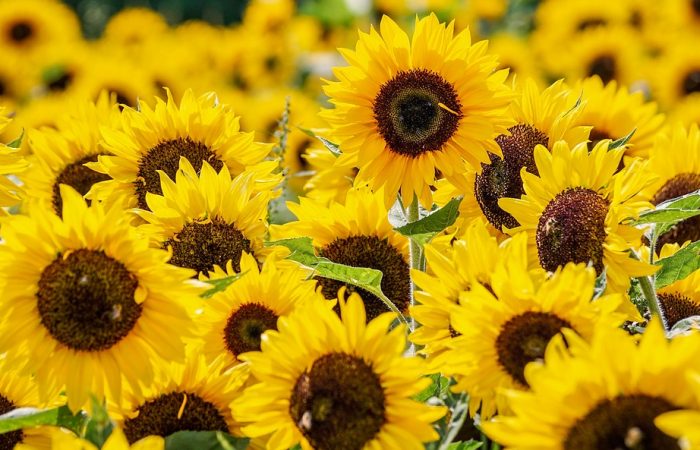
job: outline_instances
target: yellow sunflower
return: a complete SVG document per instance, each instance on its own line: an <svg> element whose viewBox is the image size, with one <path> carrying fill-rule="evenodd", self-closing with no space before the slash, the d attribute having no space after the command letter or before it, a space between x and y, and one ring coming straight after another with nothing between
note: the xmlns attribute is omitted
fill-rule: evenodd
<svg viewBox="0 0 700 450"><path fill-rule="evenodd" d="M6 177L8 175L16 175L25 171L29 165L21 154L20 150L0 143L0 217L6 213L4 207L9 207L17 204L21 201L23 189ZM0 106L0 135L11 121L6 115L7 110Z"/></svg>
<svg viewBox="0 0 700 450"><path fill-rule="evenodd" d="M383 185L387 203L391 204L399 191L406 205L411 203L415 194L427 209L432 205L431 189L436 169L458 186L465 186L465 163L478 169L480 163L488 162L488 151L500 155L500 149L494 139L510 125L506 112L511 95L504 83L508 71L493 72L498 64L495 56L486 54L487 42L483 41L472 45L468 29L454 36L454 23L441 24L434 14L416 22L412 40L388 17L382 17L379 34L373 27L369 34L361 33L355 51L345 49L341 53L351 65L335 69L334 73L340 81L327 83L325 90L335 108L321 113L332 127L330 137L343 151L342 158L359 168L359 180L368 182L375 189Z"/></svg>
<svg viewBox="0 0 700 450"><path fill-rule="evenodd" d="M545 270L552 272L569 262L591 264L599 276L605 270L609 288L614 292L625 292L629 286L630 278L655 272L654 267L630 257L627 250L640 246L642 230L619 223L626 218L638 216L638 212L651 206L641 192L649 183L646 165L638 160L627 168L617 172L625 148L608 150L609 140L602 140L590 152L585 142L570 148L563 140L555 144L551 152L543 146L538 145L535 150L535 160L540 176L522 171L525 195L520 199L503 198L498 204L516 219L520 226L508 230L509 233L528 232L530 252Z"/></svg>
<svg viewBox="0 0 700 450"><path fill-rule="evenodd" d="M654 424L662 431L670 436L679 438L678 444L682 450L695 450L700 448L700 406L700 386L700 374L696 372L688 374L688 385L695 397L695 408L686 410L677 410L664 413L659 416L654 420Z"/></svg>
<svg viewBox="0 0 700 450"><path fill-rule="evenodd" d="M499 55L499 64L498 69L509 69L509 76L508 80L512 82L516 76L521 79L531 78L540 86L543 82L543 74L531 47L526 40L510 33L503 32L489 36L489 49L491 53Z"/></svg>
<svg viewBox="0 0 700 450"><path fill-rule="evenodd" d="M473 415L478 409L483 417L490 417L497 411L502 413L508 410L508 399L501 394L504 388L527 389L529 385L525 378L525 369L528 364L543 357L548 342L565 328L570 328L587 339L591 337L594 329L599 326L610 327L620 326L627 316L615 312L623 298L618 294L603 296L594 301L595 271L580 264L568 264L547 278L540 272L530 273L521 265L505 261L493 271L492 286L475 285L471 290L460 294L460 306L451 310L451 323L459 335L450 342L451 349L444 358L458 381L454 391L467 391L470 395L470 408Z"/></svg>
<svg viewBox="0 0 700 450"><path fill-rule="evenodd" d="M60 405L59 391L53 386L45 395L47 401L40 401L38 388L32 377L18 372L11 362L3 358L0 362L0 416L18 408L31 408L54 407ZM40 427L38 428L28 428L0 434L0 447L10 449L23 445L45 449L50 448L50 438L52 429L48 427Z"/></svg>
<svg viewBox="0 0 700 450"><path fill-rule="evenodd" d="M667 200L693 192L700 189L700 131L697 125L692 125L687 130L680 125L676 125L667 133L660 135L651 151L650 160L650 169L655 176L653 183L648 186L645 194L655 206ZM657 250L667 243L674 243L681 245L688 241L694 242L700 239L700 217L696 216L682 221L660 237L657 243Z"/></svg>
<svg viewBox="0 0 700 450"><path fill-rule="evenodd" d="M673 45L669 45L663 55L653 64L648 67L648 77L650 78L653 95L657 98L660 104L668 108L688 97L700 93L700 56L696 50L696 43L700 37L700 33L695 30L683 34L673 41Z"/></svg>
<svg viewBox="0 0 700 450"><path fill-rule="evenodd" d="M443 408L429 406L410 399L429 384L429 379L422 377L424 367L420 358L402 356L406 345L404 324L388 331L389 326L396 316L390 313L381 315L367 324L363 302L356 294L352 294L346 304L340 297L342 320L327 308L303 307L288 317L279 318L279 331L269 331L264 335L260 352L248 352L243 358L249 362L251 374L256 381L232 405L234 416L239 422L252 422L242 427L243 433L249 436L270 436L267 445L268 450L287 449L299 442L304 450L315 448L423 449L422 443L435 440L438 436L430 424L446 413Z"/></svg>
<svg viewBox="0 0 700 450"><path fill-rule="evenodd" d="M70 43L61 43L44 46L33 54L27 65L30 72L30 80L33 95L58 96L68 97L67 101L76 101L71 95L76 91L75 87L83 82L84 78L91 76L92 71L90 67L95 56L93 48L89 45L81 41Z"/></svg>
<svg viewBox="0 0 700 450"><path fill-rule="evenodd" d="M162 15L152 9L140 7L130 7L124 9L113 15L107 23L103 33L103 37L108 40L116 42L124 46L140 45L145 41L155 36L162 34L168 29L168 25Z"/></svg>
<svg viewBox="0 0 700 450"><path fill-rule="evenodd" d="M2 277L0 296L6 319L0 325L0 349L15 365L35 374L40 391L54 385L64 386L69 405L74 411L85 405L91 392L98 397L120 398L123 382L135 389L141 384L149 385L155 365L163 361L177 361L185 358L183 339L193 333L193 319L184 306L198 305L200 288L188 283L191 271L167 265L168 252L151 248L128 224L128 217L115 205L108 207L98 204L88 208L79 193L67 186L62 186L63 221L51 211L36 209L31 216L13 216L2 223L3 242L0 261Z"/></svg>
<svg viewBox="0 0 700 450"><path fill-rule="evenodd" d="M275 239L311 236L318 256L326 258L333 262L358 267L368 267L382 272L381 288L383 292L401 312L407 312L411 294L408 249L408 239L394 230L388 219L388 211L385 206L383 192L374 193L367 189L356 189L349 192L344 203L332 203L327 207L307 198L300 198L299 204L287 203L289 210L299 219L281 226L271 226L271 234ZM365 309L370 320L389 309L383 301L371 293L360 290L359 292L365 302ZM336 299L339 289L346 285L338 281L320 277L316 277L321 290L326 299ZM348 291L352 291L355 286L347 286Z"/></svg>
<svg viewBox="0 0 700 450"><path fill-rule="evenodd" d="M688 127L693 124L700 125L700 93L694 93L677 102L669 112L669 122L674 123L681 123Z"/></svg>
<svg viewBox="0 0 700 450"><path fill-rule="evenodd" d="M206 161L202 162L200 175L191 164L183 155L174 182L163 171L159 171L163 195L146 193L147 209L134 210L146 223L139 226L139 231L151 238L155 246L170 249L172 254L170 264L191 269L206 275L216 267L225 268L230 261L235 272L240 272L240 260L244 252L252 253L261 260L269 251L262 246L267 229L267 206L274 193L269 190L255 191L255 172L244 172L233 179L226 165L218 172Z"/></svg>
<svg viewBox="0 0 700 450"><path fill-rule="evenodd" d="M347 194L353 187L357 173L357 169L354 166L345 164L327 148L309 148L303 156L304 160L308 163L308 167L313 173L304 186L305 196L324 205L334 202L344 203Z"/></svg>
<svg viewBox="0 0 700 450"><path fill-rule="evenodd" d="M657 135L662 131L664 124L664 115L659 113L657 105L652 102L646 102L642 91L630 92L627 88L618 85L616 81L612 81L605 85L599 77L595 76L578 82L572 90L575 95L581 94L586 104L577 120L579 124L591 126L590 140L593 146L603 139L621 139L635 129L625 153L625 157L635 157L648 158L650 150Z"/></svg>
<svg viewBox="0 0 700 450"><path fill-rule="evenodd" d="M171 178L175 176L181 157L185 157L197 171L201 170L202 164L206 159L217 172L225 165L234 176L249 168L255 168L263 189L273 186L278 182L278 178L270 175L277 165L274 161L262 162L269 152L269 146L253 142L253 133L240 133L238 119L229 106L218 103L215 94L210 93L198 98L188 89L178 106L168 91L167 101L156 99L155 108L139 102L139 109L125 108L121 114L123 130L102 128L105 147L112 155L102 155L90 167L114 179L94 186L94 195L100 199L116 195L125 200L128 205L146 209L146 193L162 194L158 170L162 171Z"/></svg>
<svg viewBox="0 0 700 450"><path fill-rule="evenodd" d="M130 444L149 436L160 436L164 437L179 431L220 431L240 436L239 425L231 414L230 403L240 396L248 375L248 366L239 366L225 373L221 363L207 364L195 347L188 352L187 361L183 364L167 364L162 366L160 371L152 383L147 386L142 393L126 391L124 396L110 405L110 409Z"/></svg>
<svg viewBox="0 0 700 450"><path fill-rule="evenodd" d="M589 127L577 125L577 120L581 113L583 105L577 105L577 100L561 79L544 90L540 90L532 78L513 84L518 95L510 105L510 114L518 124L509 128L507 133L498 136L495 141L499 146L501 156L491 153L489 163L482 163L480 174L473 170L468 170L465 175L468 181L466 190L461 190L447 180L438 182L438 191L435 198L442 202L462 194L464 198L460 206L460 215L458 225L466 224L478 217L485 218L499 233L504 227L512 228L518 225L517 221L497 204L500 198L519 198L523 193L523 182L520 174L522 168L533 174L538 174L534 158L534 149L537 144L550 148L559 140L564 140L571 145L584 141L588 138Z"/></svg>
<svg viewBox="0 0 700 450"><path fill-rule="evenodd" d="M566 331L566 338L556 338L547 349L543 365L531 364L526 371L526 378L531 387L531 392L512 392L508 395L513 413L508 416L503 415L481 425L487 435L503 445L504 449L533 450L589 450L635 448L673 450L681 450L677 441L654 426L654 420L659 414L683 408L698 408L698 402L685 376L687 370L698 370L700 358L700 344L696 336L680 337L668 341L658 322L652 322L639 343L620 329L601 329L597 331L590 345L574 333Z"/></svg>
<svg viewBox="0 0 700 450"><path fill-rule="evenodd" d="M103 92L97 102L80 102L68 107L71 112L60 118L56 128L30 129L27 137L32 157L32 165L26 176L21 176L29 193L27 200L30 206L54 211L58 215L62 215L62 201L60 193L60 184L71 185L80 195L85 195L95 183L110 179L107 175L95 171L85 166L85 163L97 161L99 155L108 153L103 147L99 130L100 126L117 126L115 120L118 115L118 110L114 101L115 97Z"/></svg>
<svg viewBox="0 0 700 450"><path fill-rule="evenodd" d="M101 450L164 450L165 446L164 439L159 436L150 436L130 445L121 429L115 428L111 433L101 448ZM80 438L70 433L57 431L51 434L51 439L48 448L55 450L100 450L95 445L88 441ZM43 448L38 446L19 444L14 450L43 450Z"/></svg>
<svg viewBox="0 0 700 450"><path fill-rule="evenodd" d="M60 1L52 0L5 0L0 5L0 51L4 54L24 55L46 44L60 42L66 42L77 40L80 35L80 28L78 20L74 12Z"/></svg>

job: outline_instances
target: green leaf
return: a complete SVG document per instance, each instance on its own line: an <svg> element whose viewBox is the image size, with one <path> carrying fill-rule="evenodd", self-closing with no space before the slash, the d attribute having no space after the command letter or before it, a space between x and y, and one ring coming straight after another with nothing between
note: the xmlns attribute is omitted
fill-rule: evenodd
<svg viewBox="0 0 700 450"><path fill-rule="evenodd" d="M700 316L691 316L677 322L671 329L667 334L669 338L672 338L681 335L685 335L700 329Z"/></svg>
<svg viewBox="0 0 700 450"><path fill-rule="evenodd" d="M438 209L427 216L420 219L394 229L403 235L408 237L422 244L429 242L435 235L441 232L454 223L459 214L459 207L463 197L458 197L451 200L441 208Z"/></svg>
<svg viewBox="0 0 700 450"><path fill-rule="evenodd" d="M700 269L700 241L697 241L680 250L671 256L658 260L655 264L662 267L656 274L656 289L662 288L685 278L695 271Z"/></svg>
<svg viewBox="0 0 700 450"><path fill-rule="evenodd" d="M674 224L687 218L700 214L700 190L698 190L679 197L670 199L659 204L653 209L642 212L637 220L633 221L634 225L654 223L670 223Z"/></svg>
<svg viewBox="0 0 700 450"><path fill-rule="evenodd" d="M108 413L103 403L100 402L96 397L92 396L91 401L91 414L84 431L82 437L97 446L97 448L101 448L113 430L115 426Z"/></svg>
<svg viewBox="0 0 700 450"><path fill-rule="evenodd" d="M301 237L267 242L265 246L273 246L280 245L288 248L292 253L286 258L295 261L314 270L318 276L335 280L358 287L380 298L390 310L398 314L400 319L407 324L407 320L389 298L385 296L381 289L382 272L377 269L356 267L335 263L325 258L316 256L311 238L307 237Z"/></svg>
<svg viewBox="0 0 700 450"><path fill-rule="evenodd" d="M83 411L73 414L67 405L55 408L43 410L33 408L18 408L0 416L0 433L4 433L21 429L42 426L54 426L66 428L77 434L80 434L88 420L88 416Z"/></svg>
<svg viewBox="0 0 700 450"><path fill-rule="evenodd" d="M441 374L432 374L427 376L433 381L430 385L418 394L412 397L417 401L424 403L430 398L434 397L441 398L443 397L449 387L451 382L450 378L442 376Z"/></svg>
<svg viewBox="0 0 700 450"><path fill-rule="evenodd" d="M595 300L602 296L605 291L607 287L607 276L605 268L604 268L600 275L596 279L594 290L593 300Z"/></svg>
<svg viewBox="0 0 700 450"><path fill-rule="evenodd" d="M634 128L630 133L625 136L610 143L608 147L608 151L616 149L625 145L626 145L636 132L636 128Z"/></svg>
<svg viewBox="0 0 700 450"><path fill-rule="evenodd" d="M26 130L22 129L21 134L15 139L6 145L9 147L14 148L16 149L20 147L24 137L25 131Z"/></svg>
<svg viewBox="0 0 700 450"><path fill-rule="evenodd" d="M216 293L224 291L232 284L243 276L248 271L243 272L221 278L216 279L206 280L204 282L213 286L212 288L206 291L199 296L206 299L208 299L215 295Z"/></svg>
<svg viewBox="0 0 700 450"><path fill-rule="evenodd" d="M248 438L240 438L218 431L181 431L171 434L165 438L165 450L243 450L247 448L249 440Z"/></svg>
<svg viewBox="0 0 700 450"><path fill-rule="evenodd" d="M449 450L474 450L482 448L483 443L472 439L468 441L451 443L447 448Z"/></svg>

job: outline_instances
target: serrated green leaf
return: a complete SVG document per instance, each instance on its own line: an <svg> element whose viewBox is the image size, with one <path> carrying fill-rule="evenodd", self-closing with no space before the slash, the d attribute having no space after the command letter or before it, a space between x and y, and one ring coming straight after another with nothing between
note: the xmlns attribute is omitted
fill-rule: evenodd
<svg viewBox="0 0 700 450"><path fill-rule="evenodd" d="M626 145L636 132L636 128L634 128L630 133L623 137L619 139L615 140L610 143L608 147L608 151L616 149L625 145Z"/></svg>
<svg viewBox="0 0 700 450"><path fill-rule="evenodd" d="M682 196L668 200L657 205L654 209L642 212L637 220L631 222L635 225L655 223L669 223L672 225L690 217L700 214L700 190Z"/></svg>
<svg viewBox="0 0 700 450"><path fill-rule="evenodd" d="M54 426L66 428L79 435L88 421L88 417L83 411L73 414L67 405L59 407L50 409L42 410L34 408L18 408L0 416L0 433L4 433L21 429L42 426Z"/></svg>
<svg viewBox="0 0 700 450"><path fill-rule="evenodd" d="M215 295L216 293L224 291L232 284L243 276L248 271L243 272L221 278L216 279L206 280L204 282L213 286L212 288L206 291L199 296L206 299L208 299Z"/></svg>
<svg viewBox="0 0 700 450"><path fill-rule="evenodd" d="M249 442L249 438L241 438L232 436L229 434L218 431L181 431L171 434L165 438L165 450L243 450L247 448Z"/></svg>
<svg viewBox="0 0 700 450"><path fill-rule="evenodd" d="M669 338L672 338L680 335L684 335L695 331L700 330L700 316L691 316L678 321L671 329L667 334Z"/></svg>
<svg viewBox="0 0 700 450"><path fill-rule="evenodd" d="M655 264L661 266L655 277L656 289L660 289L671 284L676 281L682 280L700 268L700 241L692 243L669 257L658 260Z"/></svg>
<svg viewBox="0 0 700 450"><path fill-rule="evenodd" d="M458 197L451 200L441 208L418 220L399 227L395 228L396 231L422 244L429 242L433 237L453 224L459 215L459 207L463 197Z"/></svg>
<svg viewBox="0 0 700 450"><path fill-rule="evenodd" d="M6 145L9 147L14 148L16 149L20 147L24 137L25 131L23 128L19 136L15 139Z"/></svg>
<svg viewBox="0 0 700 450"><path fill-rule="evenodd" d="M307 237L301 237L267 242L265 246L273 246L280 245L288 248L292 253L286 258L295 261L314 270L319 276L331 279L355 286L373 294L382 300L390 310L398 314L400 319L407 324L406 319L389 298L385 296L381 289L382 272L377 269L356 267L335 263L325 258L316 256L311 238Z"/></svg>
<svg viewBox="0 0 700 450"><path fill-rule="evenodd" d="M108 413L103 403L102 403L93 396L91 398L91 412L89 420L88 420L82 437L92 443L98 448L102 447L104 443L112 432L115 426Z"/></svg>

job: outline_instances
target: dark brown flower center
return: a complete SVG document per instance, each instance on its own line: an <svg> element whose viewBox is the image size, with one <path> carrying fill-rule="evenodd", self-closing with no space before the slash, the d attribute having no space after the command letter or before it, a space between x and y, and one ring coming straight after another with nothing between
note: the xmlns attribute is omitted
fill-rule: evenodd
<svg viewBox="0 0 700 450"><path fill-rule="evenodd" d="M66 71L62 71L58 76L47 82L46 86L49 91L54 92L62 92L68 89L68 87L73 83L74 75L70 72Z"/></svg>
<svg viewBox="0 0 700 450"><path fill-rule="evenodd" d="M60 193L60 185L65 184L73 188L82 195L85 195L95 183L111 179L108 175L97 172L83 165L89 162L96 162L98 158L98 154L86 156L74 162L67 165L58 175L53 185L53 192L52 201L55 213L61 216L63 203Z"/></svg>
<svg viewBox="0 0 700 450"><path fill-rule="evenodd" d="M18 430L1 434L0 435L0 450L11 450L15 448L15 446L23 441L24 435L22 430ZM15 409L17 406L4 395L0 394L0 415L5 414Z"/></svg>
<svg viewBox="0 0 700 450"><path fill-rule="evenodd" d="M591 150L599 143L603 140L612 139L611 135L605 130L598 127L594 127L591 131L589 137L590 142L589 147Z"/></svg>
<svg viewBox="0 0 700 450"><path fill-rule="evenodd" d="M536 233L536 241L540 263L545 270L554 271L559 267L571 262L578 263L592 263L598 275L603 271L603 245L607 236L605 229L605 220L609 205L608 201L591 189L580 187L574 187L566 190L556 195L545 208L540 217Z"/></svg>
<svg viewBox="0 0 700 450"><path fill-rule="evenodd" d="M199 174L205 160L218 172L223 166L223 162L219 160L216 154L205 145L187 137L162 142L151 149L142 157L138 164L137 181L134 182L137 196L139 208L149 210L146 200L146 192L162 195L160 180L157 170L162 170L173 180L179 167L180 157L185 157Z"/></svg>
<svg viewBox="0 0 700 450"><path fill-rule="evenodd" d="M496 346L499 363L508 374L517 382L524 387L528 385L524 375L525 366L531 362L543 359L546 347L552 338L561 332L562 328L573 328L568 322L551 313L529 311L512 318L502 325L500 332L496 340Z"/></svg>
<svg viewBox="0 0 700 450"><path fill-rule="evenodd" d="M212 403L195 394L187 392L171 392L147 401L136 408L138 415L133 418L129 418L124 421L124 432L130 444L148 436L153 435L165 437L179 431L215 431L230 432L225 418L216 406Z"/></svg>
<svg viewBox="0 0 700 450"><path fill-rule="evenodd" d="M612 399L607 399L602 401L573 425L569 431L563 446L564 450L680 450L677 440L661 432L654 424L654 419L661 414L678 408L663 398L639 394L633 395L622 395Z"/></svg>
<svg viewBox="0 0 700 450"><path fill-rule="evenodd" d="M34 34L34 29L32 24L27 21L19 21L12 25L9 30L9 36L11 40L17 43L21 43L26 41L31 38Z"/></svg>
<svg viewBox="0 0 700 450"><path fill-rule="evenodd" d="M606 84L615 79L616 77L617 64L613 55L602 55L597 57L590 63L587 76L591 77L596 75L599 76L603 83Z"/></svg>
<svg viewBox="0 0 700 450"><path fill-rule="evenodd" d="M236 357L243 353L251 351L259 351L261 347L261 334L268 330L277 330L277 323L278 315L265 305L258 303L246 303L240 307L230 315L224 330L224 342L229 351Z"/></svg>
<svg viewBox="0 0 700 450"><path fill-rule="evenodd" d="M503 153L503 159L490 153L491 164L482 164L482 173L476 175L475 184L475 195L481 209L488 220L493 226L500 230L504 227L513 228L519 225L513 216L502 210L498 204L500 198L520 198L524 191L520 171L524 166L529 173L538 174L534 159L534 148L538 145L548 146L549 139L546 134L528 124L519 124L509 128L510 136L501 135L495 138Z"/></svg>
<svg viewBox="0 0 700 450"><path fill-rule="evenodd" d="M684 95L688 95L696 92L700 92L700 69L696 69L688 73L684 79L682 88Z"/></svg>
<svg viewBox="0 0 700 450"><path fill-rule="evenodd" d="M303 373L296 382L290 401L290 414L299 429L315 449L324 450L360 450L377 435L385 421L385 396L379 377L363 359L343 353L331 353L316 359L310 370Z"/></svg>
<svg viewBox="0 0 700 450"><path fill-rule="evenodd" d="M679 321L692 316L700 316L700 304L693 301L688 297L679 293L659 293L658 296L666 319L669 327L673 327Z"/></svg>
<svg viewBox="0 0 700 450"><path fill-rule="evenodd" d="M180 232L163 243L163 248L172 247L173 252L170 263L177 266L193 269L205 274L213 270L215 264L224 269L228 261L232 261L233 270L240 272L240 260L243 252L251 253L250 242L234 224L229 224L215 217L206 223L192 222L187 223Z"/></svg>
<svg viewBox="0 0 700 450"><path fill-rule="evenodd" d="M425 69L414 69L397 73L392 79L382 85L378 94L374 101L374 115L380 133L391 151L405 156L416 157L425 152L441 150L442 146L453 136L462 117L461 106L455 87L436 73ZM445 109L442 104L450 110Z"/></svg>
<svg viewBox="0 0 700 450"><path fill-rule="evenodd" d="M657 205L665 201L685 195L700 189L700 174L696 173L683 173L677 175L670 179L656 192L651 201L652 204ZM657 242L657 251L661 249L665 243L676 243L680 245L687 241L695 242L700 239L700 216L695 216L680 222L660 237Z"/></svg>
<svg viewBox="0 0 700 450"><path fill-rule="evenodd" d="M38 310L42 324L53 338L73 350L95 352L109 349L126 337L133 328L141 315L142 308L134 299L134 294L138 285L138 280L122 263L108 256L101 250L78 249L63 255L59 254L56 259L45 268L41 275L36 293Z"/></svg>
<svg viewBox="0 0 700 450"><path fill-rule="evenodd" d="M376 269L382 272L381 288L383 293L393 302L400 311L406 312L410 301L410 285L409 266L401 252L389 243L386 238L382 239L376 236L352 236L347 238L337 239L319 250L319 256L327 258L336 263L357 267L362 267ZM348 293L357 290L364 302L368 321L389 310L382 300L367 291L327 278L315 277L321 286L323 295L328 299L335 299L339 289L343 286L347 286Z"/></svg>
<svg viewBox="0 0 700 450"><path fill-rule="evenodd" d="M696 15L700 15L700 0L691 0L692 8L693 10Z"/></svg>
<svg viewBox="0 0 700 450"><path fill-rule="evenodd" d="M578 31L583 31L588 29L606 25L607 21L600 17L592 17L581 21L578 25L577 28Z"/></svg>

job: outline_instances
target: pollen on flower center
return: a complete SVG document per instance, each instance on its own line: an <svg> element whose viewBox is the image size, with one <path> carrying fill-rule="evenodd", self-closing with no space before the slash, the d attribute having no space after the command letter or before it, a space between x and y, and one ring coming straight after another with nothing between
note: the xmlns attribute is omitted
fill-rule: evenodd
<svg viewBox="0 0 700 450"><path fill-rule="evenodd" d="M78 249L67 254L67 256L60 255L45 268L38 283L38 290L36 294L41 322L52 337L68 348L79 351L99 351L109 349L128 335L140 317L142 308L133 298L139 282L122 263L108 256L101 250Z"/></svg>
<svg viewBox="0 0 700 450"><path fill-rule="evenodd" d="M379 432L385 421L385 395L379 377L363 359L344 353L330 353L315 360L310 370L305 372L298 378L291 395L289 412L296 425L315 449L361 449Z"/></svg>
<svg viewBox="0 0 700 450"><path fill-rule="evenodd" d="M215 217L206 223L194 222L187 223L180 232L163 243L163 248L172 247L173 252L170 263L181 267L193 269L205 274L214 269L214 264L224 269L228 261L232 261L233 270L240 273L240 261L242 253L251 251L250 242L234 224L229 224Z"/></svg>
<svg viewBox="0 0 700 450"><path fill-rule="evenodd" d="M162 194L160 179L157 171L161 170L173 180L179 167L179 159L184 156L198 173L201 169L204 161L208 162L217 172L223 167L223 163L212 150L202 143L194 141L188 137L164 141L149 150L139 161L138 166L137 179L134 183L138 201L138 208L149 210L146 200L146 193Z"/></svg>
<svg viewBox="0 0 700 450"><path fill-rule="evenodd" d="M544 358L544 353L547 345L552 338L561 332L562 328L572 328L568 322L551 313L529 311L512 318L502 325L500 332L496 341L496 345L498 361L503 368L512 378L523 386L528 386L523 372L528 363Z"/></svg>
<svg viewBox="0 0 700 450"><path fill-rule="evenodd" d="M634 395L624 395L602 401L585 416L577 421L569 431L563 446L564 450L609 450L621 449L680 450L677 440L661 432L654 424L654 419L659 415L677 408L665 399L641 394Z"/></svg>
<svg viewBox="0 0 700 450"><path fill-rule="evenodd" d="M221 431L226 433L230 432L226 421L216 406L210 402L195 394L187 392L173 392L161 395L140 405L136 409L138 416L126 419L124 423L124 432L129 443L133 443L147 436L154 435L164 437L179 431Z"/></svg>
<svg viewBox="0 0 700 450"><path fill-rule="evenodd" d="M692 316L696 316L700 315L700 304L696 303L686 296L678 293L659 293L657 295L662 307L669 328L674 326L679 321Z"/></svg>
<svg viewBox="0 0 700 450"><path fill-rule="evenodd" d="M592 263L598 275L603 272L603 245L607 236L605 228L605 220L609 205L608 201L592 190L581 187L574 187L559 193L545 208L540 217L536 233L536 241L540 263L545 270L554 271L559 267L571 262L578 263Z"/></svg>
<svg viewBox="0 0 700 450"><path fill-rule="evenodd" d="M456 131L462 115L461 106L454 86L436 73L423 69L415 69L400 72L382 86L374 102L374 115L380 133L390 150L401 155L416 157L425 152L440 150Z"/></svg>
<svg viewBox="0 0 700 450"><path fill-rule="evenodd" d="M380 270L383 275L381 282L382 292L402 311L406 311L410 302L410 268L403 255L385 239L374 236L352 236L347 238L337 239L319 250L319 255L337 263L357 267L364 267ZM364 302L368 321L389 310L382 300L367 291L357 289ZM332 279L316 277L322 288L323 295L328 299L336 299L338 290L346 284ZM348 291L354 291L356 287L347 285Z"/></svg>

